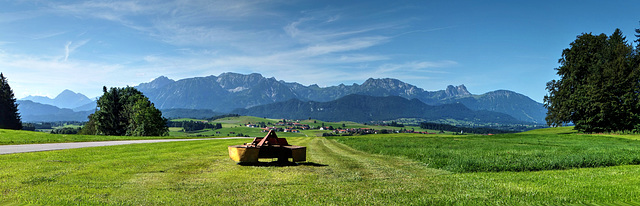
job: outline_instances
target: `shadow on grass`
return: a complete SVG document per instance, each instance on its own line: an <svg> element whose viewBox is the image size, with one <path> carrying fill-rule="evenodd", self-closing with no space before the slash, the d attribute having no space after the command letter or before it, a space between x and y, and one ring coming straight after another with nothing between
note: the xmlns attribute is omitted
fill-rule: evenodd
<svg viewBox="0 0 640 206"><path fill-rule="evenodd" d="M291 162L285 161L287 162L279 161L273 161L271 162L240 162L236 164L244 166L269 167L278 167L299 166L304 166L323 167L328 166L328 165L311 162L305 162L299 163Z"/></svg>

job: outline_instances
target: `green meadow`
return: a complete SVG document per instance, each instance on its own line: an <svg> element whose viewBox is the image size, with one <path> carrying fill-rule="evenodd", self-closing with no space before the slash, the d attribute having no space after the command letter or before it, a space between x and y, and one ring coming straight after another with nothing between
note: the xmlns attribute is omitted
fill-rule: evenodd
<svg viewBox="0 0 640 206"><path fill-rule="evenodd" d="M369 136L335 137L331 138L357 149L374 154L389 155L406 157L424 163L427 167L456 172L496 172L511 171L515 172L597 167L640 164L640 141L612 136L596 135L559 134L555 132L534 131L529 133L493 135L489 136L475 135L441 136L419 135L421 136L400 134L392 136Z"/></svg>
<svg viewBox="0 0 640 206"><path fill-rule="evenodd" d="M236 136L239 134L251 136L262 136L266 135L261 128L251 128L244 126L248 123L255 124L263 122L269 126L273 126L283 119L273 119L248 116L240 116L238 117L227 117L209 121L210 124L214 124L220 123L223 128L214 130L212 129L205 129L192 132L183 132L181 127L170 127L170 136L183 137L203 137L226 136ZM423 129L418 126L393 127L389 126L366 125L366 124L345 121L341 122L328 122L312 119L307 119L305 120L286 120L289 122L294 122L308 125L314 128L324 127L343 128L369 128L379 130L399 130L401 129L435 133L440 131ZM319 136L323 133L327 133L331 131L311 130L301 130L301 133L277 133L281 137ZM183 118L181 119L173 119L172 122L195 121L207 121L203 120ZM288 126L275 126L278 127L290 127Z"/></svg>
<svg viewBox="0 0 640 206"><path fill-rule="evenodd" d="M308 146L307 162L296 166L277 167L241 166L229 159L226 146L243 143L249 140L207 140L114 146L4 155L0 155L0 204L81 205L400 205L411 204L415 205L488 204L495 205L634 204L640 194L640 166L636 164L638 144L632 135L589 135L577 134L566 128L553 128L522 133L490 136L474 135L434 135L394 134L328 138L318 137L287 137L291 144ZM10 131L0 130L0 138L14 134ZM574 164L564 159L583 163ZM513 168L504 164L520 165Z"/></svg>
<svg viewBox="0 0 640 206"><path fill-rule="evenodd" d="M55 134L51 134L43 132L16 131L12 130L6 130L0 129L0 145L32 144L51 143L78 142L98 141L121 140L132 140L155 139L167 139L194 138L192 137L168 136L157 137L139 136L107 136L87 135Z"/></svg>

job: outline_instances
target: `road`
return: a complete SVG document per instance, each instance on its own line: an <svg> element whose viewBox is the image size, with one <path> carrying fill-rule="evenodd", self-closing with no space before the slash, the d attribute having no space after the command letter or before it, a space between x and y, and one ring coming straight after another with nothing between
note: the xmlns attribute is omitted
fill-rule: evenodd
<svg viewBox="0 0 640 206"><path fill-rule="evenodd" d="M134 140L112 141L86 142L62 143L33 144L15 145L0 145L0 155L5 154L19 153L34 152L45 151L58 150L91 147L109 146L118 145L149 143L167 142L184 141L208 140L227 139L235 139L248 138L246 137L229 137L227 138L219 138L197 139L170 139L148 140Z"/></svg>

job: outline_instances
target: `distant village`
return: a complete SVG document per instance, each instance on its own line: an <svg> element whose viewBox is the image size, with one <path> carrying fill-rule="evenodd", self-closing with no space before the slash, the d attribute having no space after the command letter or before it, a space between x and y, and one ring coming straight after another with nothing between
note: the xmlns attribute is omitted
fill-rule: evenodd
<svg viewBox="0 0 640 206"><path fill-rule="evenodd" d="M293 133L299 133L303 130L317 130L326 131L333 134L375 134L398 133L403 133L426 134L437 134L435 133L430 133L404 129L394 130L386 129L378 130L370 128L333 128L332 126L326 127L322 126L318 127L311 126L307 124L303 124L298 122L282 120L274 124L270 123L267 124L263 122L254 124L249 123L244 126L251 128L261 128L263 132L267 132L271 130L278 132ZM273 126L266 126L271 125Z"/></svg>

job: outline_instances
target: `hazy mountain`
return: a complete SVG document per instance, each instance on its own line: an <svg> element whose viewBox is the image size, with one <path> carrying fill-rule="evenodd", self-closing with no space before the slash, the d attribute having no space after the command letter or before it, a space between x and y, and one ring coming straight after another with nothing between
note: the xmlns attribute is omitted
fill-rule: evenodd
<svg viewBox="0 0 640 206"><path fill-rule="evenodd" d="M536 102L524 95L506 90L496 90L498 91L489 92L482 95L476 95L465 97L453 98L444 100L445 103L461 103L473 110L483 110L494 111L508 114L521 121L532 122L541 124L545 124L546 110L541 103Z"/></svg>
<svg viewBox="0 0 640 206"><path fill-rule="evenodd" d="M78 111L95 111L95 110L97 106L97 101L93 101L91 102L86 104L78 107L73 108L72 110L77 112Z"/></svg>
<svg viewBox="0 0 640 206"><path fill-rule="evenodd" d="M484 111L474 111L459 103L435 105L436 106L428 105L417 99L410 100L396 96L378 97L363 95L352 94L330 102L302 101L296 99L248 108L234 110L233 113L252 116L272 118L305 119L310 118L328 121L341 121L345 120L350 121L361 122L391 120L402 118L420 118L432 121L446 119L451 119L476 122L481 123L498 123L507 124L522 123L509 115L496 112Z"/></svg>
<svg viewBox="0 0 640 206"><path fill-rule="evenodd" d="M512 116L522 121L543 123L546 110L541 103L536 102L526 96L510 91L495 91L480 95L474 95L468 92L464 85L456 86L448 86L445 90L435 91L426 91L413 85L392 78L376 79L370 78L362 84L345 85L341 84L337 86L323 87L316 85L305 86L300 83L279 81L274 78L266 78L259 74L251 74L247 75L232 73L224 73L218 76L198 77L175 81L162 76L148 83L143 83L136 87L146 95L160 109L184 108L193 109L208 109L218 112L226 113L238 108L245 108L296 99L304 102L309 101L324 102L336 100L351 94L356 94L374 96L397 96L409 99L417 99L429 105L437 105L458 102L473 110L483 110L501 112Z"/></svg>
<svg viewBox="0 0 640 206"><path fill-rule="evenodd" d="M17 100L19 113L23 122L42 122L65 121L88 121L88 115L94 112L93 110L89 111L76 112L70 109L62 109L55 106L44 104L38 103L28 100Z"/></svg>
<svg viewBox="0 0 640 206"><path fill-rule="evenodd" d="M59 95L52 99L48 97L38 96L28 96L20 100L28 100L39 103L44 104L52 105L61 108L66 108L70 109L82 106L90 103L94 101L85 96L85 95L68 90L65 90L59 94Z"/></svg>
<svg viewBox="0 0 640 206"><path fill-rule="evenodd" d="M162 109L164 110L161 110L163 118L174 119L181 118L185 118L206 119L216 116L223 115L223 113L218 113L211 110L205 109Z"/></svg>

